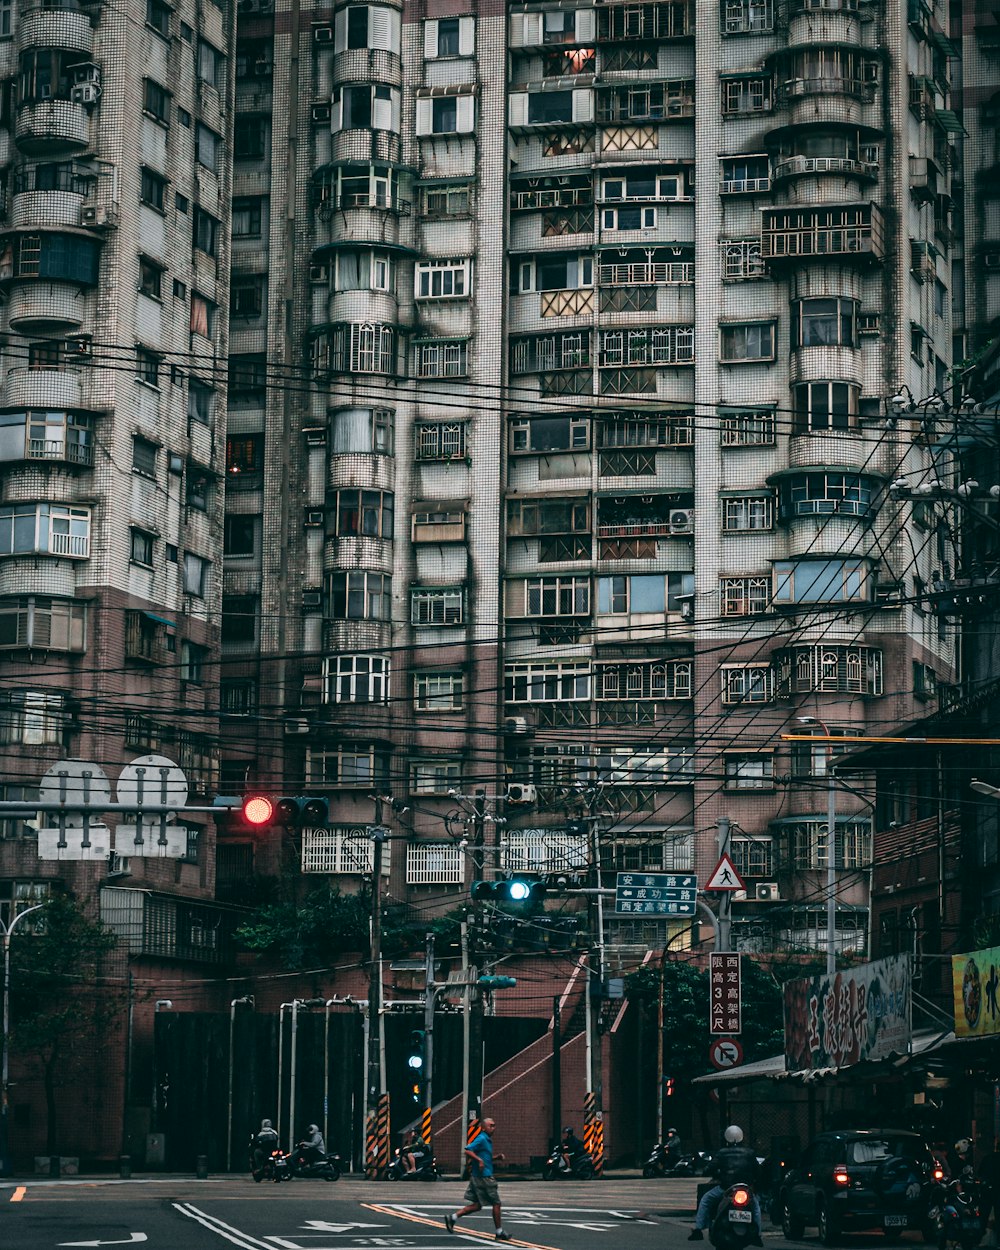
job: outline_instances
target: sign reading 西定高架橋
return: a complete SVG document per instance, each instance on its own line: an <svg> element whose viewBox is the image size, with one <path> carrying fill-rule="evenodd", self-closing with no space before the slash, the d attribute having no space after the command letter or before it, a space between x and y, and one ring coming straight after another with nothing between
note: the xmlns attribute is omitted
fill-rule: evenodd
<svg viewBox="0 0 1000 1250"><path fill-rule="evenodd" d="M984 1036L1000 1034L1000 948L990 948L979 951L952 956L953 999L956 1037Z"/></svg>
<svg viewBox="0 0 1000 1250"><path fill-rule="evenodd" d="M784 984L785 1070L794 1071L843 1066L908 1053L911 1034L911 973L909 956L900 956Z"/></svg>

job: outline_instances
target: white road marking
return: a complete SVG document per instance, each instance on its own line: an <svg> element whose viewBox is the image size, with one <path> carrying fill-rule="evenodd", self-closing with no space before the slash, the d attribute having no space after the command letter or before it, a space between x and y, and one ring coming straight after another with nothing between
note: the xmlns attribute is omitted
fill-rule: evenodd
<svg viewBox="0 0 1000 1250"><path fill-rule="evenodd" d="M147 1234L140 1232L130 1234L127 1240L93 1240L64 1243L57 1243L61 1246L68 1247L96 1247L108 1245L134 1245L147 1241Z"/></svg>

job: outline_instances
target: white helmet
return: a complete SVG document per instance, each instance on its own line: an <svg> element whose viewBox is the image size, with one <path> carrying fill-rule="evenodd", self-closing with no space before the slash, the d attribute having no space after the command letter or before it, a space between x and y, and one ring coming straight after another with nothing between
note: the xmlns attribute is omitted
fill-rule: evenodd
<svg viewBox="0 0 1000 1250"><path fill-rule="evenodd" d="M726 1128L724 1135L725 1142L730 1145L734 1145L742 1143L744 1135L742 1129L738 1126L732 1125Z"/></svg>

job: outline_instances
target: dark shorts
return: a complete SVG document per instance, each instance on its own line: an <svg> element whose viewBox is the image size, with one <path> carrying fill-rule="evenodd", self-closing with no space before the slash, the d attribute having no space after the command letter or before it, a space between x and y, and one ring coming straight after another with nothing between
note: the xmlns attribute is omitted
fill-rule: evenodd
<svg viewBox="0 0 1000 1250"><path fill-rule="evenodd" d="M464 1195L465 1199L469 1202L475 1202L483 1206L493 1206L500 1202L497 1183L494 1177L486 1177L470 1176L468 1185Z"/></svg>

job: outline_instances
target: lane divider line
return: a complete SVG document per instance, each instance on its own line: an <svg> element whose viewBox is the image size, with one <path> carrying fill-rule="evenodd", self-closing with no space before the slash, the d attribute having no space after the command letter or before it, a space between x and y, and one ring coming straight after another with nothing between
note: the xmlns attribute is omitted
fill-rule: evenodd
<svg viewBox="0 0 1000 1250"><path fill-rule="evenodd" d="M371 1203L362 1203L361 1205L381 1214L394 1216L414 1222L437 1228L446 1228L443 1222L420 1216L408 1210L404 1211L387 1205ZM543 1243L522 1240L512 1236L509 1244L530 1248L528 1250L557 1250L557 1248L548 1246ZM469 1236L488 1241L495 1241L495 1233L489 1232L483 1232L470 1228L463 1227L459 1236Z"/></svg>
<svg viewBox="0 0 1000 1250"><path fill-rule="evenodd" d="M190 1203L176 1202L171 1205L177 1211L238 1246L243 1250L272 1250L272 1245L228 1224L223 1221L200 1210Z"/></svg>

